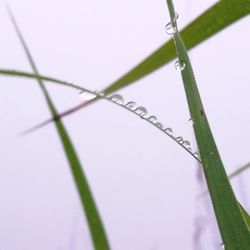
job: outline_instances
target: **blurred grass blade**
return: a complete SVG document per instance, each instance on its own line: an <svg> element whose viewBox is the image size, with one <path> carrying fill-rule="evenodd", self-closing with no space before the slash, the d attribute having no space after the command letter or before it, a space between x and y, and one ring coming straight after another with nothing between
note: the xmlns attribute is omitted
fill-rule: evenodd
<svg viewBox="0 0 250 250"><path fill-rule="evenodd" d="M238 176L244 172L245 171L249 169L250 169L250 163L248 163L243 166L239 168L230 174L229 173L228 177L230 180ZM203 197L203 196L208 194L208 190L206 190L200 194L199 197Z"/></svg>
<svg viewBox="0 0 250 250"><path fill-rule="evenodd" d="M241 167L229 175L229 179L231 179L238 176L239 175L246 170L250 168L250 162L245 165Z"/></svg>
<svg viewBox="0 0 250 250"><path fill-rule="evenodd" d="M206 180L211 198L222 238L227 250L249 250L250 244L250 233L245 220L243 217L237 201L227 176L209 125L194 76L192 67L183 41L177 29L176 16L173 5L172 0L167 0L169 10L171 19L170 25L177 31L172 33L174 33L174 38L183 82L191 117L194 123L193 126L198 147L200 151L201 159Z"/></svg>
<svg viewBox="0 0 250 250"><path fill-rule="evenodd" d="M92 239L93 244L96 250L106 250L110 249L103 225L96 205L93 197L87 180L81 166L80 162L73 145L65 128L61 120L57 119L58 120L54 122L59 136L64 149L65 154L70 166L72 175L79 194L83 209L84 209ZM30 52L17 24L11 11L9 7L7 7L10 17L16 32L24 50L29 62L36 77L39 85L45 97L48 106L50 111L53 116L58 116L56 109L40 77L38 71Z"/></svg>

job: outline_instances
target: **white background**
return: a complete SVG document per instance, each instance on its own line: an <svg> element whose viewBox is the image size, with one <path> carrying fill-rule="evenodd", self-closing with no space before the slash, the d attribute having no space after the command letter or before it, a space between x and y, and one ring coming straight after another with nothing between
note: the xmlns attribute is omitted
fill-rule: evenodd
<svg viewBox="0 0 250 250"><path fill-rule="evenodd" d="M113 250L194 250L193 240L195 229L194 222L197 214L205 215L204 200L197 200L197 195L202 191L196 179L197 166L193 158L162 133L133 115L109 103L102 101L63 119L77 150L95 197ZM18 133L50 117L44 98L35 81L0 76L0 83L0 156L0 250L66 250L91 249L91 241L67 162L53 124L24 137L16 137ZM165 1L65 0L11 0L10 4L39 68L40 73L77 83L93 90L104 88L134 66L146 56L170 38L163 30L169 18ZM228 174L250 160L250 116L249 101L250 97L249 60L249 18L245 18L192 50L190 54L198 84L210 124ZM171 63L120 92L127 101L133 100L144 106L165 125L173 128L175 134L190 140L195 148L192 129L188 121L189 115L180 75ZM0 0L0 68L31 70L6 12L5 1ZM179 15L179 26L183 27L216 1L190 1L178 0L175 7ZM62 111L81 102L77 91L48 83L48 88L58 109ZM240 201L249 209L247 194L250 171L246 171L243 175L232 182ZM214 229L210 220L202 238L202 250L219 248L220 240L209 232Z"/></svg>

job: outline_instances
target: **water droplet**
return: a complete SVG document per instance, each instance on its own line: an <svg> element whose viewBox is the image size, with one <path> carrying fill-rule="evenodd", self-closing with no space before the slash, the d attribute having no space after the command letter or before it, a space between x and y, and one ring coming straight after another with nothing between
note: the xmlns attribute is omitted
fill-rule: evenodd
<svg viewBox="0 0 250 250"><path fill-rule="evenodd" d="M161 129L163 128L163 126L160 122L156 122L158 123L155 123L155 126Z"/></svg>
<svg viewBox="0 0 250 250"><path fill-rule="evenodd" d="M167 128L163 131L165 131L165 133L169 134L167 135L172 135L173 134L173 130L171 128Z"/></svg>
<svg viewBox="0 0 250 250"><path fill-rule="evenodd" d="M175 22L179 17L179 15L176 11L175 14Z"/></svg>
<svg viewBox="0 0 250 250"><path fill-rule="evenodd" d="M119 104L123 104L123 97L122 96L118 94L115 94L111 96L110 99L112 101Z"/></svg>
<svg viewBox="0 0 250 250"><path fill-rule="evenodd" d="M82 99L86 100L90 100L94 99L97 95L93 93L86 91L82 91L78 94L80 95Z"/></svg>
<svg viewBox="0 0 250 250"><path fill-rule="evenodd" d="M179 70L180 71L184 70L185 66L185 62L178 60L175 62L175 69Z"/></svg>
<svg viewBox="0 0 250 250"><path fill-rule="evenodd" d="M184 139L183 141L183 137L179 136L175 138L176 140L177 141L181 143L183 143Z"/></svg>
<svg viewBox="0 0 250 250"><path fill-rule="evenodd" d="M148 121L152 122L150 123L155 123L157 121L157 117L155 116L150 116L148 119Z"/></svg>
<svg viewBox="0 0 250 250"><path fill-rule="evenodd" d="M104 96L105 95L104 92L98 92L96 93L100 96Z"/></svg>
<svg viewBox="0 0 250 250"><path fill-rule="evenodd" d="M175 25L171 22L170 22L166 24L165 28L165 32L169 35L174 35L176 33L177 29Z"/></svg>
<svg viewBox="0 0 250 250"><path fill-rule="evenodd" d="M197 158L200 159L200 155L198 151L192 154Z"/></svg>
<svg viewBox="0 0 250 250"><path fill-rule="evenodd" d="M191 125L193 126L194 124L194 122L192 118L191 117L188 121L190 124Z"/></svg>
<svg viewBox="0 0 250 250"><path fill-rule="evenodd" d="M223 243L221 243L220 246L222 249L225 249L225 244Z"/></svg>
<svg viewBox="0 0 250 250"><path fill-rule="evenodd" d="M136 103L132 101L128 102L125 106L127 109L134 110L136 106Z"/></svg>
<svg viewBox="0 0 250 250"><path fill-rule="evenodd" d="M186 140L184 141L182 142L184 143L182 143L184 147L189 148L190 144L190 142Z"/></svg>
<svg viewBox="0 0 250 250"><path fill-rule="evenodd" d="M147 109L144 107L140 106L135 109L135 113L141 116L143 116L147 114Z"/></svg>

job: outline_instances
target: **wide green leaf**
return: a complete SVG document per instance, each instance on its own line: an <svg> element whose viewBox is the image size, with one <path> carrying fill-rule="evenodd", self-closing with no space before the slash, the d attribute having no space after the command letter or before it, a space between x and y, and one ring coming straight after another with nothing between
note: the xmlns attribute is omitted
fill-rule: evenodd
<svg viewBox="0 0 250 250"><path fill-rule="evenodd" d="M87 220L93 243L96 250L106 250L110 249L104 228L96 205L90 188L86 177L81 166L79 159L73 145L67 132L61 120L58 119L54 122L67 159L70 166L70 169L79 195ZM24 50L36 78L45 98L50 111L53 117L58 116L57 111L41 78L39 78L39 73L31 54L25 41L15 20L13 15L9 9L8 9L10 17L14 26L16 32Z"/></svg>
<svg viewBox="0 0 250 250"><path fill-rule="evenodd" d="M250 244L250 234L249 230L231 186L221 159L207 119L206 115L198 89L189 57L182 39L178 31L176 21L174 8L171 0L167 0L169 10L171 19L170 25L176 30L173 34L175 42L179 65L191 117L193 121L193 126L197 143L200 153L203 168L208 188L215 212L216 217L224 244L227 250L249 250Z"/></svg>

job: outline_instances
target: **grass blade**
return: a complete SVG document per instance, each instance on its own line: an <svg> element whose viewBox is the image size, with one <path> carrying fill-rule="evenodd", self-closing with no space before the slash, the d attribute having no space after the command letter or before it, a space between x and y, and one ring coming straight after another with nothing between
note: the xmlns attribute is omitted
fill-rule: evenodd
<svg viewBox="0 0 250 250"><path fill-rule="evenodd" d="M191 65L184 43L177 29L177 27L174 8L171 0L167 0L169 10L171 19L171 25L175 28L174 37L179 62L182 67L181 73L190 113L194 123L193 126L197 143L200 151L201 159L209 191L211 197L217 220L223 241L227 250L249 250L250 242L250 233L245 220L242 215L240 208L230 184L211 131L200 96Z"/></svg>
<svg viewBox="0 0 250 250"><path fill-rule="evenodd" d="M87 220L92 239L93 244L96 250L108 250L110 249L103 224L96 205L87 180L81 166L80 162L73 145L67 132L61 120L59 118L54 122L63 147L65 154L70 166L72 175L81 200L82 206L84 210ZM58 115L57 111L50 97L48 92L39 76L38 70L33 59L26 43L15 20L13 15L9 8L7 8L12 22L16 32L24 50L32 69L33 70L39 85L45 97L48 106L51 113L53 117Z"/></svg>

